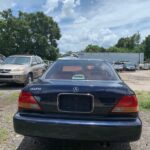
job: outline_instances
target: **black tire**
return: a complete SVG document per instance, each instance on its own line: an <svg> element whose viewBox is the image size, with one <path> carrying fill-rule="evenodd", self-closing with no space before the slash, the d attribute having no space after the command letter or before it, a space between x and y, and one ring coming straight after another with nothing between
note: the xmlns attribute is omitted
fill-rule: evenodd
<svg viewBox="0 0 150 150"><path fill-rule="evenodd" d="M33 77L32 73L30 73L27 75L26 82L23 84L25 85L29 84L33 82Z"/></svg>

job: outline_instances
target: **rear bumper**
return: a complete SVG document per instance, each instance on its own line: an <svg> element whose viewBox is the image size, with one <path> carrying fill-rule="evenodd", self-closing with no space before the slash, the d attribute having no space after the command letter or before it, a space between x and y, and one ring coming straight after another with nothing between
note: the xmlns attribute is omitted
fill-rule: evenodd
<svg viewBox="0 0 150 150"><path fill-rule="evenodd" d="M21 134L26 136L41 137L45 138L64 139L82 140L99 141L120 142L124 142L135 141L139 139L141 134L142 126L141 120L138 118L134 120L130 121L103 121L75 120L59 119L39 118L21 116L18 112L14 117L14 128L16 133Z"/></svg>

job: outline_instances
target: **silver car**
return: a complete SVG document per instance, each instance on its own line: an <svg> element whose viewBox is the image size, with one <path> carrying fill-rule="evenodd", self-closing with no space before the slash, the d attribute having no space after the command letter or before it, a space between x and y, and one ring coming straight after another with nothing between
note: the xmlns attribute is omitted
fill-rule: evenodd
<svg viewBox="0 0 150 150"><path fill-rule="evenodd" d="M30 55L14 55L6 58L2 65L0 65L0 82L6 83L11 82L23 84L25 84L25 85L32 82L34 79L40 77L42 75L46 68L46 66L42 59L38 56Z"/></svg>
<svg viewBox="0 0 150 150"><path fill-rule="evenodd" d="M123 64L121 63L114 63L113 66L116 71L123 71Z"/></svg>

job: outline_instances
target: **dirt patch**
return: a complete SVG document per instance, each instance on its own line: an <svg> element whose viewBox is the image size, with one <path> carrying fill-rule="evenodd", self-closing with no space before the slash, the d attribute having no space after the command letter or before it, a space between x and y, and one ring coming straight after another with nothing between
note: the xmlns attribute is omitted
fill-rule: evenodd
<svg viewBox="0 0 150 150"><path fill-rule="evenodd" d="M3 110L1 109L6 108L4 107L14 103L17 103L18 98L20 91L8 91L10 92L6 91L0 91L0 110Z"/></svg>
<svg viewBox="0 0 150 150"><path fill-rule="evenodd" d="M146 91L150 91L150 70L141 70L143 71L128 72L123 72L119 73L119 74L124 81L131 89L141 91L141 90Z"/></svg>

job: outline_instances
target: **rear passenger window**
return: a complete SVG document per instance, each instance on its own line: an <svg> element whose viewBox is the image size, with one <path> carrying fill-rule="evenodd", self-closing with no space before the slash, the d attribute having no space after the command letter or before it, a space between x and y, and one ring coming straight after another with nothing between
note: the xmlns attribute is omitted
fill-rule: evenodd
<svg viewBox="0 0 150 150"><path fill-rule="evenodd" d="M37 64L37 61L35 57L32 57L32 64L35 63Z"/></svg>
<svg viewBox="0 0 150 150"><path fill-rule="evenodd" d="M39 62L40 62L41 65L43 62L43 60L39 57L37 57Z"/></svg>
<svg viewBox="0 0 150 150"><path fill-rule="evenodd" d="M40 61L39 57L36 56L37 63L40 64L41 64L41 61Z"/></svg>

